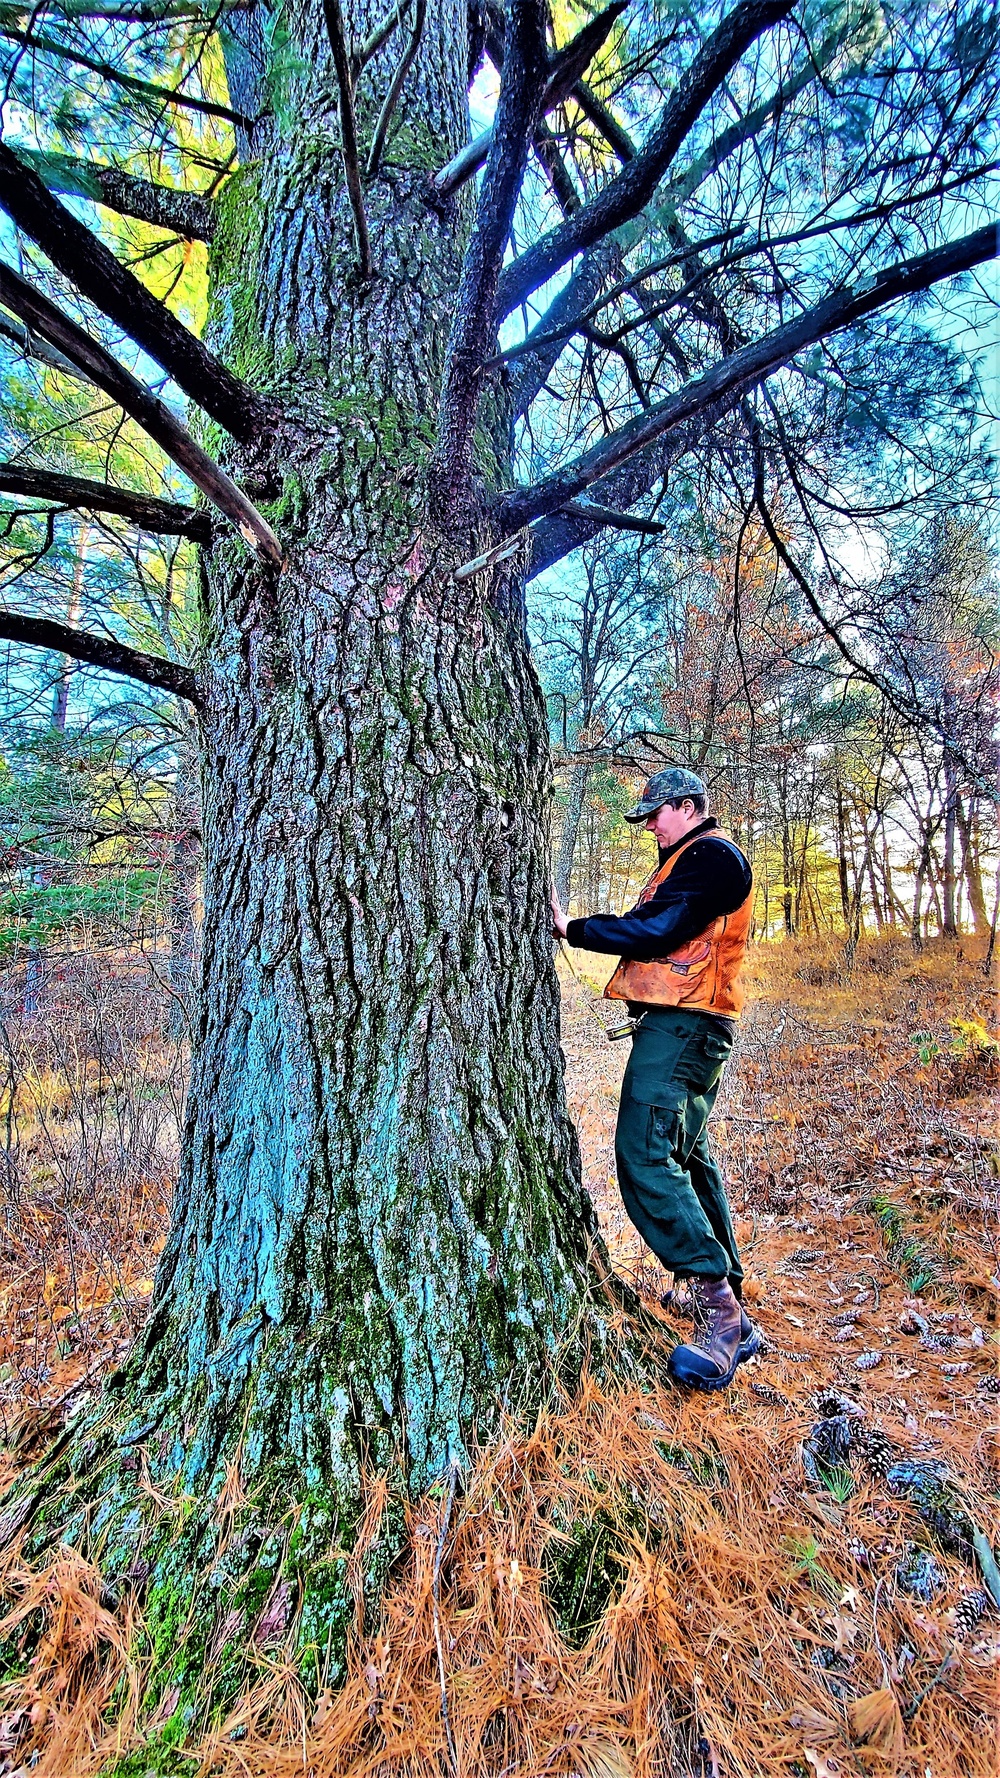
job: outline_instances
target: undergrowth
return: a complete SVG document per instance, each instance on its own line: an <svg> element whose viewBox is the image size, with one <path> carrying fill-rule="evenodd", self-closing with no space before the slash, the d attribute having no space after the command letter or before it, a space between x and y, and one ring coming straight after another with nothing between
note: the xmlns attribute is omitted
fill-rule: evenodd
<svg viewBox="0 0 1000 1778"><path fill-rule="evenodd" d="M8 1673L24 1658L0 1694L0 1757L4 1771L56 1775L385 1778L572 1778L689 1778L894 1772L905 1778L995 1775L997 1616L982 1605L970 1559L943 1546L886 1464L847 1454L804 1467L821 1392L831 1392L908 1462L948 1464L978 1525L997 1522L997 1222L996 1059L987 986L977 963L947 946L862 948L847 980L832 945L783 944L756 955L753 1007L720 1103L719 1142L731 1179L753 1306L769 1345L723 1397L685 1397L666 1387L608 1392L589 1379L572 1402L556 1397L530 1430L512 1424L461 1481L409 1507L405 1556L390 1579L378 1624L354 1618L347 1683L329 1689L319 1646L305 1679L291 1643L250 1650L252 1679L222 1722L178 1722L169 1689L145 1716L153 1657L139 1601L110 1599L98 1574L66 1549L41 1574L24 1563L15 1538L2 1553ZM36 1305L29 1385L10 1409L9 1471L44 1440L117 1354L121 1333L99 1299L114 1264L136 1298L159 1235L140 1180L111 1234L93 1224L94 1267L74 1225L87 1363ZM565 1046L588 1179L616 1260L655 1310L665 1281L627 1225L611 1181L613 1125L623 1046L607 1044L586 981L565 979ZM5 1207L7 1288L13 1291L21 1251L34 1255L8 1342L8 1391L17 1381L29 1295L56 1301L70 1276L64 1221L51 1217L41 1240L37 1197L50 1188L25 1166ZM390 1496L376 1477L352 1561L376 1540ZM663 1317L683 1336L680 1309Z"/></svg>

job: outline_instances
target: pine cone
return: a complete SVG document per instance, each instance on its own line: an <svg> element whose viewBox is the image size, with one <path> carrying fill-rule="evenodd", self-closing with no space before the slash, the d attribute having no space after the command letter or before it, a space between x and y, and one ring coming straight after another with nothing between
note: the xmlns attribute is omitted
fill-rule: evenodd
<svg viewBox="0 0 1000 1778"><path fill-rule="evenodd" d="M874 1368L881 1364L883 1355L881 1351L869 1350L859 1355L854 1361L855 1367L866 1371Z"/></svg>
<svg viewBox="0 0 1000 1778"><path fill-rule="evenodd" d="M989 1613L992 1607L992 1599L985 1589L978 1588L964 1593L955 1608L954 1617L954 1632L957 1639L964 1639L975 1631L984 1617Z"/></svg>
<svg viewBox="0 0 1000 1778"><path fill-rule="evenodd" d="M993 1394L1000 1394L1000 1375L993 1373L987 1373L977 1382L977 1388Z"/></svg>
<svg viewBox="0 0 1000 1778"><path fill-rule="evenodd" d="M898 1457L898 1451L890 1438L881 1428L874 1426L860 1426L855 1433L853 1442L870 1474L874 1477L884 1480Z"/></svg>
<svg viewBox="0 0 1000 1778"><path fill-rule="evenodd" d="M787 1405L787 1398L779 1391L768 1383L752 1381L750 1385L751 1390L761 1399L770 1405L781 1406Z"/></svg>

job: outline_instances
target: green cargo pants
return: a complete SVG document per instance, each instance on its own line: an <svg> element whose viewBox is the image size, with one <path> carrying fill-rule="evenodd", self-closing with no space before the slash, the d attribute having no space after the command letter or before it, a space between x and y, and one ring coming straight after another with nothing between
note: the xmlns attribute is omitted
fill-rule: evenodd
<svg viewBox="0 0 1000 1778"><path fill-rule="evenodd" d="M708 1014L667 1007L629 1005L631 1014L643 1017L631 1041L632 1050L623 1081L616 1140L618 1182L628 1217L667 1270L679 1277L727 1278L739 1297L743 1277L723 1179L711 1151L706 1127L732 1046L730 1033Z"/></svg>

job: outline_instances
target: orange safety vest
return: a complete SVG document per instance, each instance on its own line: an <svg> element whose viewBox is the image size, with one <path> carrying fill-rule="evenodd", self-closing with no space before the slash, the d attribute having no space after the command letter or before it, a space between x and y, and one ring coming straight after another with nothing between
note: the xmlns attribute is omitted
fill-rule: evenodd
<svg viewBox="0 0 1000 1778"><path fill-rule="evenodd" d="M740 977L745 956L753 899L752 891L733 913L716 918L703 932L663 958L650 961L621 961L603 993L608 998L707 1011L729 1018L739 1017L744 997ZM701 833L692 835L669 859L655 870L640 895L637 906L644 905L667 878L688 846L708 836ZM727 838L717 829L712 831L711 838Z"/></svg>

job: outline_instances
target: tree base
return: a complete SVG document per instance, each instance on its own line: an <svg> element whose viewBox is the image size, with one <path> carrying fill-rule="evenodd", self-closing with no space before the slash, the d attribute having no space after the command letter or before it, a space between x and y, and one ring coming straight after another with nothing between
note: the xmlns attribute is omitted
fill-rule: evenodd
<svg viewBox="0 0 1000 1778"><path fill-rule="evenodd" d="M209 1487L197 1495L185 1488L179 1457L205 1445L205 1427L180 1426L135 1407L143 1397L128 1369L114 1374L102 1400L84 1411L19 1480L6 1500L0 1533L7 1556L5 1581L8 1634L0 1649L0 1670L8 1700L27 1697L37 1716L39 1739L62 1694L83 1672L105 1700L155 1736L143 1772L186 1772L172 1748L199 1740L270 1667L293 1673L306 1698L337 1691L347 1674L351 1648L375 1627L389 1575L411 1539L407 1477L397 1464L308 1479L302 1468L274 1458L248 1466L245 1432L253 1413L242 1414L243 1434L219 1441ZM585 1371L604 1381L649 1387L665 1377L665 1328L645 1311L629 1288L616 1278L589 1307L561 1361L555 1360L516 1416L524 1425L572 1391ZM45 1607L68 1588L77 1602L77 1637L69 1653L54 1642ZM461 1487L455 1462L429 1497Z"/></svg>

